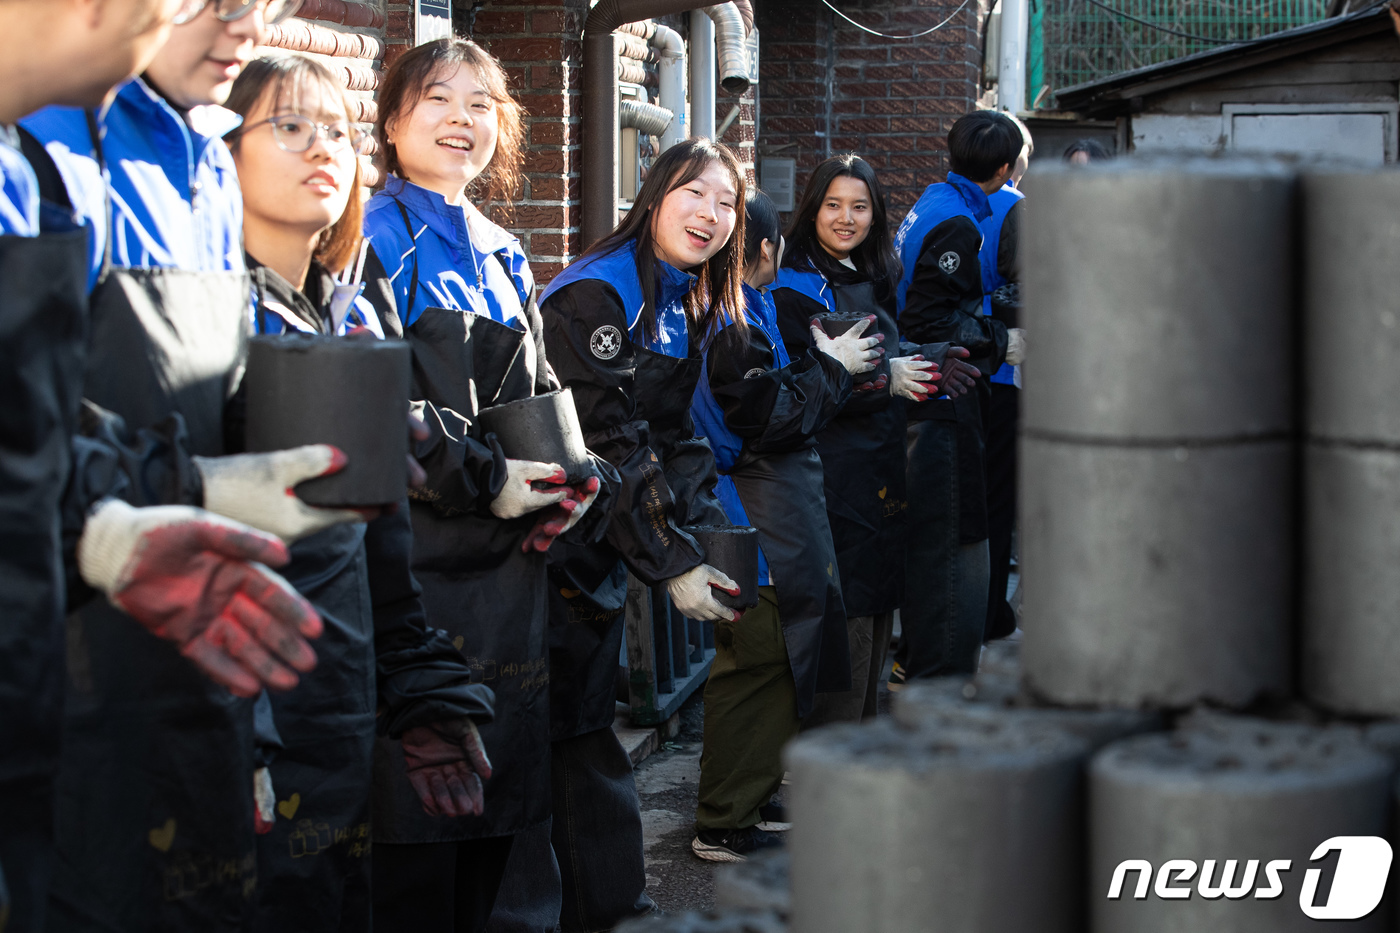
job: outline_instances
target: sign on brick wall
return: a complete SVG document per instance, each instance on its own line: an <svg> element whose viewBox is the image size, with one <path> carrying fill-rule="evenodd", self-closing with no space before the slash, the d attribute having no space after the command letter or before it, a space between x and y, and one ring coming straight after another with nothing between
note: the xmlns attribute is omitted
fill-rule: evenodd
<svg viewBox="0 0 1400 933"><path fill-rule="evenodd" d="M441 38L450 38L452 34L451 5L450 0L417 0L415 22L415 44L421 44Z"/></svg>

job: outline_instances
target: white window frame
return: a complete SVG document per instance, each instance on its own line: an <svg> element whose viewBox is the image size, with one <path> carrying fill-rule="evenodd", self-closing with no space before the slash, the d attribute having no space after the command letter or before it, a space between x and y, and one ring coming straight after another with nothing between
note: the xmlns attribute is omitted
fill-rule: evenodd
<svg viewBox="0 0 1400 933"><path fill-rule="evenodd" d="M1222 104L1223 137L1227 151L1234 148L1233 129L1233 120L1236 115L1290 115L1313 114L1380 114L1385 118L1384 129L1385 160L1387 164L1396 162L1400 143L1397 139L1397 127L1400 123L1400 102L1365 102L1298 104Z"/></svg>

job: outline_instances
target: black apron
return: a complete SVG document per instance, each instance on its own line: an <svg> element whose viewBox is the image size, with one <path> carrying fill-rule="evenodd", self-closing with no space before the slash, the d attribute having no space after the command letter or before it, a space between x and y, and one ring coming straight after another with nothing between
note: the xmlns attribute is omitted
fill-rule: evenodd
<svg viewBox="0 0 1400 933"><path fill-rule="evenodd" d="M296 542L283 576L319 611L325 630L315 643L319 664L290 693L269 693L275 724L283 745L272 760L270 771L277 802L274 824L268 833L257 837L260 887L257 929L262 933L312 933L316 931L366 931L370 929L370 789L376 713L374 627L362 524L342 524Z"/></svg>
<svg viewBox="0 0 1400 933"><path fill-rule="evenodd" d="M554 715L551 739L559 741L611 726L614 720L620 650L625 628L624 603L627 579L626 567L614 556L614 565L604 584L591 592L579 590L573 580L586 574L570 575L567 557L551 573L550 660ZM694 437L688 411L705 364L698 353L679 358L635 346L634 382L635 420L649 422L649 446L660 454L662 473L675 501L675 525L729 524L713 492L717 478L714 455L706 439ZM602 543L577 556L587 564L603 556L599 549L612 550ZM570 552L560 547L560 556Z"/></svg>
<svg viewBox="0 0 1400 933"><path fill-rule="evenodd" d="M433 626L447 631L481 680L496 692L495 721L479 728L494 774L485 784L485 810L480 817L446 818L428 816L407 778L401 743L385 738L377 739L374 758L374 840L391 844L421 844L511 835L548 819L551 807L547 633L546 555L521 552L521 543L539 516L529 515L509 521L473 514L446 515L431 505L415 499L411 503L414 573L421 586L427 616ZM412 397L452 410L476 425L480 410L534 394L539 367L532 335L473 312L429 307L404 333L413 351ZM417 290L416 250L411 289Z"/></svg>
<svg viewBox="0 0 1400 933"><path fill-rule="evenodd" d="M76 432L87 331L87 232L82 228L32 237L0 236L0 417L0 631L0 874L10 893L10 932L41 931L52 852L53 779L59 763L63 700L63 612L65 588L59 508L71 465L71 438Z"/></svg>
<svg viewBox="0 0 1400 933"><path fill-rule="evenodd" d="M57 854L49 930L238 931L251 929L256 883L252 803L253 750L252 701L237 698L198 671L171 642L157 637L105 602L95 600L68 618L69 687L57 797ZM111 266L109 231L107 260L91 301L92 321L84 397L124 418L135 429L179 413L186 423L193 455L222 455L224 407L238 386L247 350L249 281L242 272L195 272L173 269L124 269Z"/></svg>
<svg viewBox="0 0 1400 933"><path fill-rule="evenodd" d="M823 489L823 464L814 448L769 455L736 467L730 474L751 524L756 527L777 596L784 641L796 686L799 718L807 717L817 693L851 690L851 667L849 643L838 565L824 501L812 499L812 492Z"/></svg>
<svg viewBox="0 0 1400 933"><path fill-rule="evenodd" d="M903 597L907 510L905 462L905 417L903 404L882 389L879 399L867 400L855 393L840 415L818 434L818 450L824 471L826 502L846 613L852 617L880 614L898 609ZM874 282L849 285L831 285L838 313L874 314L878 320L868 333L885 333L887 349L894 347L899 329L890 311L876 299Z"/></svg>

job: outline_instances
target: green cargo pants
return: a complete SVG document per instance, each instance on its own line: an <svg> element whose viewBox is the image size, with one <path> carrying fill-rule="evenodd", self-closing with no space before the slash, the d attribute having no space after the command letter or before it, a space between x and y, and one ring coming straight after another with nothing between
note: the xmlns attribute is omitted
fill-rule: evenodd
<svg viewBox="0 0 1400 933"><path fill-rule="evenodd" d="M759 587L760 605L744 613L736 622L716 622L716 653L704 694L704 734L696 825L696 831L745 828L760 823L759 810L780 787L783 773L780 750L797 733L800 725L796 709L796 691L781 627L774 586Z"/></svg>

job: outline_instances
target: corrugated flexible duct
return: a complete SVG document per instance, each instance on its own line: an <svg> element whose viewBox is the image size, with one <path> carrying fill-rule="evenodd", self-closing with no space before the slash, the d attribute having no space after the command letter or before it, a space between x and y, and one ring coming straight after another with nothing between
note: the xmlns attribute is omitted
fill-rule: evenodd
<svg viewBox="0 0 1400 933"><path fill-rule="evenodd" d="M750 86L746 40L747 35L742 14L733 2L703 7L703 12L714 22L720 82L726 92L735 95L743 94Z"/></svg>
<svg viewBox="0 0 1400 933"><path fill-rule="evenodd" d="M675 116L670 110L654 104L624 99L619 102L620 127L625 128L636 128L645 136L662 136Z"/></svg>

